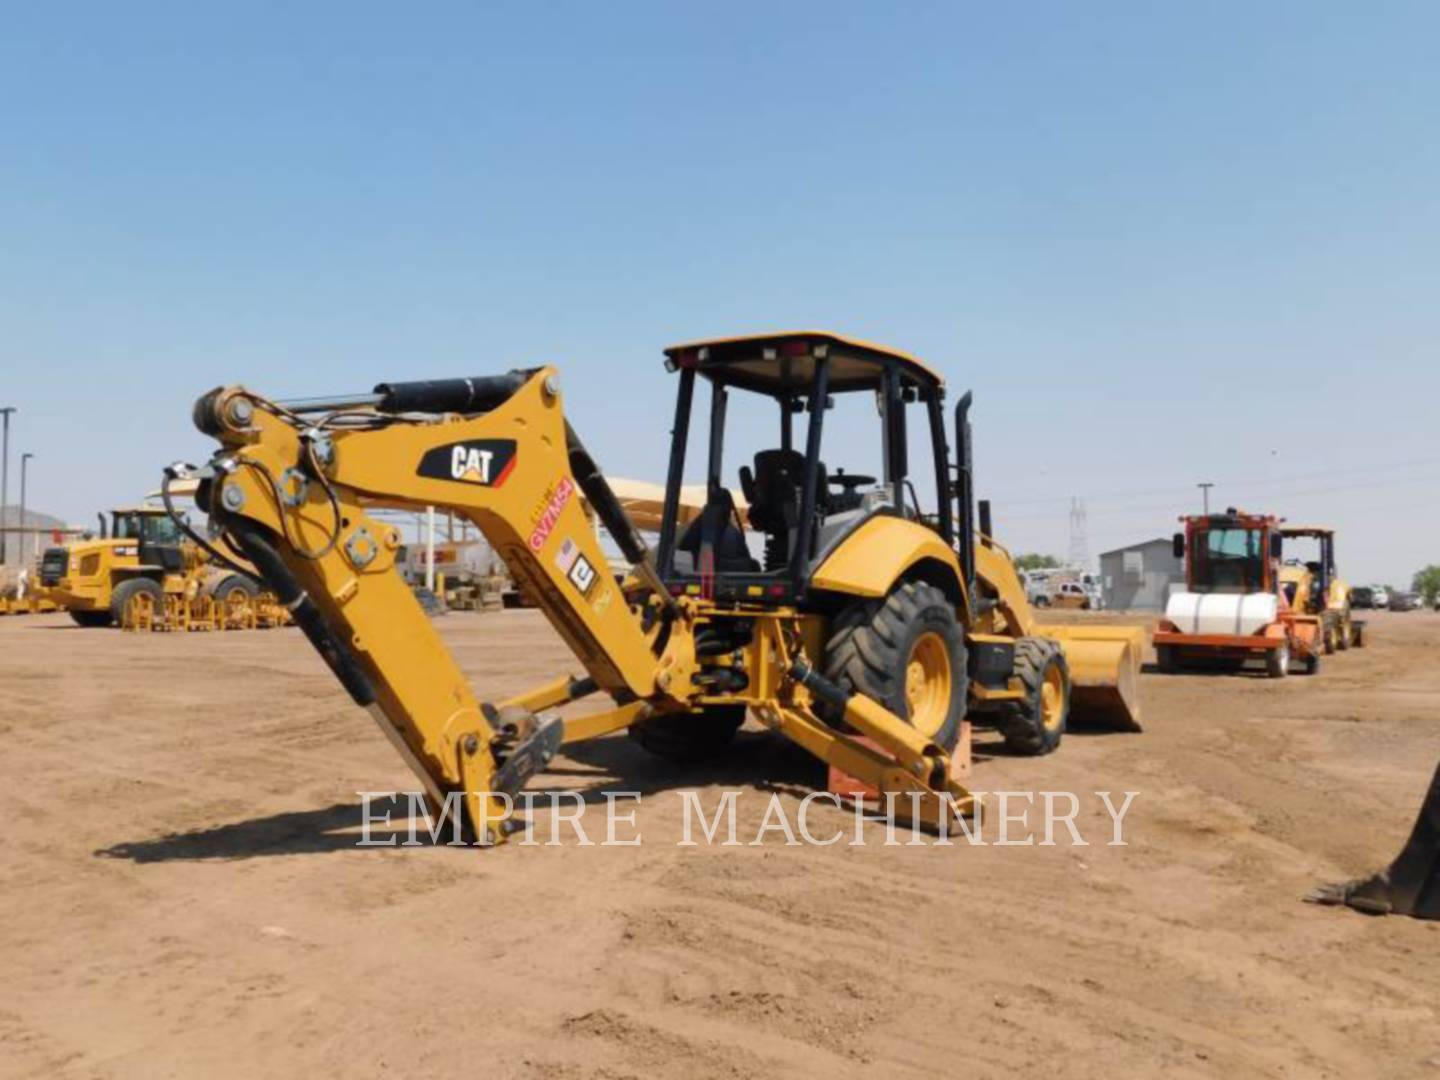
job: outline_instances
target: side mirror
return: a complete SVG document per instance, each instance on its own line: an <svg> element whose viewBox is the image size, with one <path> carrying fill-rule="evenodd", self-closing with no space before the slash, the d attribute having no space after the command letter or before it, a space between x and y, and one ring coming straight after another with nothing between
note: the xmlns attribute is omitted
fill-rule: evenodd
<svg viewBox="0 0 1440 1080"><path fill-rule="evenodd" d="M1172 540L1172 550L1174 558L1179 559L1183 559L1185 555L1186 542L1184 533L1174 533Z"/></svg>
<svg viewBox="0 0 1440 1080"><path fill-rule="evenodd" d="M1283 537L1279 532L1270 534L1270 554L1271 558L1278 560L1282 558L1283 546Z"/></svg>

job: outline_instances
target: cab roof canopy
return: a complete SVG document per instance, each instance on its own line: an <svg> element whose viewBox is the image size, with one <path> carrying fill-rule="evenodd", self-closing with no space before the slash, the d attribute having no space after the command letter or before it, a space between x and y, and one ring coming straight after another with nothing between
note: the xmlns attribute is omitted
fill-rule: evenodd
<svg viewBox="0 0 1440 1080"><path fill-rule="evenodd" d="M823 357L829 361L829 393L879 389L886 366L898 370L903 384L923 388L943 388L943 378L913 356L876 344L821 331L795 331L684 343L664 349L668 368L693 368L712 381L777 397L808 393L814 377L816 359Z"/></svg>
<svg viewBox="0 0 1440 1080"><path fill-rule="evenodd" d="M1179 519L1182 523L1221 528L1257 529L1265 526L1278 527L1283 519L1269 514L1246 512L1232 507L1222 512L1213 512L1208 515L1183 515Z"/></svg>
<svg viewBox="0 0 1440 1080"><path fill-rule="evenodd" d="M1327 527L1313 526L1285 525L1280 530L1281 535L1285 537L1321 537L1332 536L1335 530Z"/></svg>

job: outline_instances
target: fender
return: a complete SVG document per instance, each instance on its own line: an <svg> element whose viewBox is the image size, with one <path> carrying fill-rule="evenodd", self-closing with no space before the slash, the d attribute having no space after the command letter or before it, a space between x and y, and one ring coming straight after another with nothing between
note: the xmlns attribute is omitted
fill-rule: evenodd
<svg viewBox="0 0 1440 1080"><path fill-rule="evenodd" d="M897 582L907 577L919 577L940 587L960 609L967 607L958 557L954 550L930 528L906 519L885 515L870 518L840 542L838 548L828 555L811 576L811 588L867 598L886 596Z"/></svg>

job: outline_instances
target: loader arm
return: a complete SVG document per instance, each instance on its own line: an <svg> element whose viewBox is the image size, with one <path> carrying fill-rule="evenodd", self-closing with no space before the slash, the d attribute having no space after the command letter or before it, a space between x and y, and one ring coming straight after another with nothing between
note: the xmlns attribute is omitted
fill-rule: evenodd
<svg viewBox="0 0 1440 1080"><path fill-rule="evenodd" d="M652 595L646 621L622 593L582 504L573 462L594 469L565 424L556 372L546 368L513 378L514 392L496 393L492 409L472 414L408 411L454 399L417 399L407 383L361 410L340 409L315 420L237 387L212 392L196 404L196 424L223 443L197 496L234 545L256 566L359 704L367 708L439 804L452 792L493 793L488 801L466 794L469 820L483 837L482 824L505 819L503 793L512 794L558 747L563 728L531 733L533 723L519 725L531 745L517 745L510 717L480 702L399 574L392 572L400 538L398 530L370 515L374 507L448 509L477 526L588 672L591 683L623 705L669 695L657 685L657 676L685 669L687 634L667 634L662 602ZM534 703L546 707L569 699L559 691ZM676 692L684 693L689 680L675 679Z"/></svg>

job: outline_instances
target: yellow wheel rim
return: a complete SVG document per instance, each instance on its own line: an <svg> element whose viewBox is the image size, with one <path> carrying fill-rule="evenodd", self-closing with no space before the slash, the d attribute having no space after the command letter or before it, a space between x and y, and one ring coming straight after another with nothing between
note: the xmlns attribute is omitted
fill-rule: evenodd
<svg viewBox="0 0 1440 1080"><path fill-rule="evenodd" d="M932 739L944 727L950 708L952 689L950 657L944 640L938 633L931 631L921 635L912 646L905 670L905 692L910 722L922 735Z"/></svg>
<svg viewBox="0 0 1440 1080"><path fill-rule="evenodd" d="M1052 664L1047 668L1040 693L1041 720L1045 729L1052 732L1058 729L1063 717L1065 692L1063 675L1058 664Z"/></svg>

